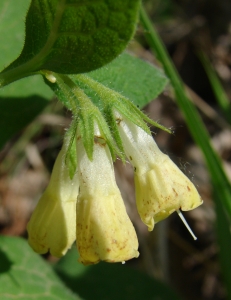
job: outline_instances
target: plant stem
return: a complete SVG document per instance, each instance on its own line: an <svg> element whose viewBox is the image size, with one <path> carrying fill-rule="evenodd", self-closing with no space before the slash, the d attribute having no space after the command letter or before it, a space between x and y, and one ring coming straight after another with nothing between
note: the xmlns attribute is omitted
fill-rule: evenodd
<svg viewBox="0 0 231 300"><path fill-rule="evenodd" d="M206 55L203 51L201 51L197 53L197 54L204 68L210 82L213 91L216 97L217 102L224 115L225 116L227 121L231 124L231 105L229 100L225 92L213 67Z"/></svg>

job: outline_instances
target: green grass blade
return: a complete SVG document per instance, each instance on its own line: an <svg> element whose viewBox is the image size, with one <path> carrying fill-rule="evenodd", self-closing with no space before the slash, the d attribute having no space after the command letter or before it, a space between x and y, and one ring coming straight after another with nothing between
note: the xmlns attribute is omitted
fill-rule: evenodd
<svg viewBox="0 0 231 300"><path fill-rule="evenodd" d="M184 90L183 84L161 40L156 32L143 8L141 8L141 22L146 32L146 37L153 52L155 52L158 58L163 65L166 73L169 77L175 91L177 103L185 117L186 122L193 137L203 153L210 175L214 192L214 200L216 205L217 211L218 242L220 246L220 255L222 270L225 282L227 286L228 299L231 299L231 267L224 267L225 263L230 261L230 233L228 234L231 218L231 186L224 170L220 159L210 143L210 138L204 125L197 111L188 98Z"/></svg>
<svg viewBox="0 0 231 300"><path fill-rule="evenodd" d="M207 56L206 56L204 52L200 51L199 53L198 51L198 56L202 64L210 82L213 91L216 97L217 102L225 117L227 121L231 124L231 104L225 92L217 75Z"/></svg>
<svg viewBox="0 0 231 300"><path fill-rule="evenodd" d="M227 216L222 206L218 204L215 205L216 215L216 230L219 247L219 257L222 273L226 287L228 296L227 299L231 299L231 262L230 258L231 248L231 235L230 228ZM214 191L214 199L218 198L219 191Z"/></svg>
<svg viewBox="0 0 231 300"><path fill-rule="evenodd" d="M231 219L231 185L223 169L222 163L216 152L214 150L210 142L210 138L204 125L196 109L186 95L183 84L163 44L143 8L141 8L141 21L143 26L146 31L146 37L152 50L155 52L158 58L162 63L166 73L170 79L176 95L176 99L177 103L185 117L186 122L195 141L202 150L210 174L214 189L219 191L218 199L218 203L222 203L229 216L230 221Z"/></svg>

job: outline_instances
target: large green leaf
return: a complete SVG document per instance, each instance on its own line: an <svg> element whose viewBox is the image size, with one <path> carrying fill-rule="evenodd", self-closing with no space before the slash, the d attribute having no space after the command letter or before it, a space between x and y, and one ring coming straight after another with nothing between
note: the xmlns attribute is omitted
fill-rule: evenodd
<svg viewBox="0 0 231 300"><path fill-rule="evenodd" d="M92 1L74 0L32 0L30 8L27 15L26 24L26 36L24 48L20 56L7 68L3 72L0 79L2 85L40 70L45 69L60 73L81 73L91 71L104 65L112 60L122 52L131 38L135 30L140 4L140 0L96 0Z"/></svg>
<svg viewBox="0 0 231 300"><path fill-rule="evenodd" d="M130 299L135 300L179 300L175 293L168 287L159 281L149 277L145 274L121 264L116 264L100 263L96 265L86 267L77 262L78 255L75 246L68 254L59 261L55 268L59 276L61 277L68 287L74 291L78 291L79 295L86 300L126 300Z"/></svg>
<svg viewBox="0 0 231 300"><path fill-rule="evenodd" d="M13 237L0 236L0 299L3 300L17 299L30 300L32 299L37 300L76 300L80 299L77 295L72 293L61 281L57 276L49 265L38 255L34 253L24 239Z"/></svg>

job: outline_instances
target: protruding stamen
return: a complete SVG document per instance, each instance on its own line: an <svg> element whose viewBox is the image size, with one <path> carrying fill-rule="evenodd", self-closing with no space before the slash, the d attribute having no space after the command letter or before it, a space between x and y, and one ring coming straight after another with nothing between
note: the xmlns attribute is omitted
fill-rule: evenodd
<svg viewBox="0 0 231 300"><path fill-rule="evenodd" d="M180 210L176 210L176 211L184 224L192 236L194 240L197 240L197 237L196 237L191 229L188 224L181 211Z"/></svg>

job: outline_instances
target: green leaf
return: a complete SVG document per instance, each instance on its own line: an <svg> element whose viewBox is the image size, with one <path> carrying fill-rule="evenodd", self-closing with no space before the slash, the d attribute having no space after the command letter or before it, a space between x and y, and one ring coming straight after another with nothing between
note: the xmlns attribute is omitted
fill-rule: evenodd
<svg viewBox="0 0 231 300"><path fill-rule="evenodd" d="M156 98L164 89L168 81L162 70L149 63L135 57L127 53L124 53L121 55L112 62L104 67L94 71L87 74L85 74L89 76L93 79L101 83L107 87L112 89L118 92L129 99L135 104L142 108L152 100ZM91 97L95 97L93 93Z"/></svg>
<svg viewBox="0 0 231 300"><path fill-rule="evenodd" d="M127 53L123 53L111 63L101 68L84 75L91 77L90 78L106 87L111 89L130 99L133 103L141 108L157 97L164 89L169 79L163 74L162 70L150 64ZM100 99L96 92L86 84L82 83L79 79L79 75L71 75L72 80L79 86L80 86L96 105L100 103ZM66 107L70 110L70 106L67 98L67 94L63 92L63 90L59 88L57 84L46 80L46 82L54 91ZM70 93L69 97L71 97Z"/></svg>
<svg viewBox="0 0 231 300"><path fill-rule="evenodd" d="M15 299L32 300L30 299L41 300L70 300L76 300L80 299L77 295L73 294L60 280L49 265L39 256L33 252L27 243L24 239L14 237L0 236L0 296L1 300Z"/></svg>
<svg viewBox="0 0 231 300"><path fill-rule="evenodd" d="M26 36L24 48L20 56L7 68L3 72L0 79L2 85L6 85L7 83L29 75L42 69L50 70L59 73L81 73L91 71L104 65L112 60L122 52L131 38L135 30L140 4L140 0L97 0L92 1L72 0L32 0L26 21Z"/></svg>
<svg viewBox="0 0 231 300"><path fill-rule="evenodd" d="M0 90L0 150L8 140L10 138L33 120L44 108L48 104L48 100L52 97L52 93L49 88L45 86L41 76L35 76L18 81ZM0 43L1 47L0 64L0 69L4 68L4 66L8 64L18 55L19 55L23 47L23 42L25 34L25 29L24 20L31 1L29 0L25 0L19 5L15 5L15 0L0 0Z"/></svg>
<svg viewBox="0 0 231 300"><path fill-rule="evenodd" d="M7 141L22 129L26 126L48 105L49 101L53 94L51 90L45 85L41 77L42 76L35 76L23 79L19 81L13 83L7 86L0 90L0 150Z"/></svg>
<svg viewBox="0 0 231 300"><path fill-rule="evenodd" d="M0 43L1 47L0 64L0 70L1 70L11 63L19 55L22 50L25 36L25 26L24 22L31 0L23 0L23 4L21 1L20 5L15 5L15 0L1 0L0 3Z"/></svg>
<svg viewBox="0 0 231 300"><path fill-rule="evenodd" d="M116 264L100 263L96 265L88 266L84 266L77 262L78 256L77 250L74 246L72 250L56 264L55 269L66 285L74 291L78 291L79 295L86 300L93 300L91 299L100 300L125 300L129 299L136 300L153 300L157 299L166 300L179 300L175 293L168 287L159 281L152 278L145 274L121 264Z"/></svg>

